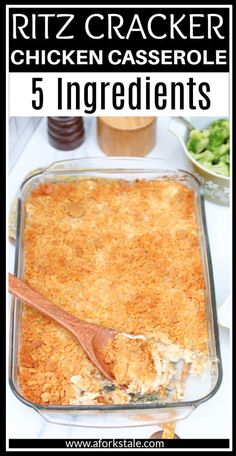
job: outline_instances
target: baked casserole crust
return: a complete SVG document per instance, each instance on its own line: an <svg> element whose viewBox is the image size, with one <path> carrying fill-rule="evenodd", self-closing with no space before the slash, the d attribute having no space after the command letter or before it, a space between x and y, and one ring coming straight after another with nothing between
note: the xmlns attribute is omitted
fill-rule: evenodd
<svg viewBox="0 0 236 456"><path fill-rule="evenodd" d="M25 265L24 280L33 288L62 308L81 319L116 329L122 333L111 345L106 355L115 373L117 383L112 384L101 375L89 360L73 336L54 322L27 306L23 306L20 329L19 380L21 394L33 403L60 405L77 404L121 404L136 400L146 394L155 394L160 398L166 398L167 390L172 391L172 398L181 399L183 394L179 380L175 378L175 364L180 360L191 365L190 373L197 374L204 368L208 352L205 303L206 298L202 262L200 253L193 191L174 179L128 181L120 179L85 178L68 182L42 183L31 194L26 204L26 224L24 232L24 245Z"/></svg>

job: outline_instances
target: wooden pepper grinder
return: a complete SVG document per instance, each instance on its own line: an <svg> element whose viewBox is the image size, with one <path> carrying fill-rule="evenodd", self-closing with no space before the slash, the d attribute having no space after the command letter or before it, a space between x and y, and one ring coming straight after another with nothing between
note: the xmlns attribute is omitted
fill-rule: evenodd
<svg viewBox="0 0 236 456"><path fill-rule="evenodd" d="M80 146L84 140L84 132L83 117L48 117L48 135L50 144L54 147L58 149L68 151L76 148Z"/></svg>
<svg viewBox="0 0 236 456"><path fill-rule="evenodd" d="M152 150L155 144L156 138L156 117L97 117L97 138L99 146L106 155L121 156L144 156Z"/></svg>

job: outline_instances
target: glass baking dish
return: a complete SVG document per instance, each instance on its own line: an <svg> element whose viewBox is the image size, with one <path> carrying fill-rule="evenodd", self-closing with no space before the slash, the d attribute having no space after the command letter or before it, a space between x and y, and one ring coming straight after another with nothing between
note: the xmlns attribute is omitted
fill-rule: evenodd
<svg viewBox="0 0 236 456"><path fill-rule="evenodd" d="M194 191L201 254L206 286L206 306L210 369L199 376L187 380L184 399L177 402L167 399L160 402L134 403L123 405L70 405L66 406L54 405L42 405L29 402L20 394L17 376L18 369L19 333L19 325L22 306L18 299L13 298L11 313L10 362L10 385L17 398L27 405L33 408L49 422L78 426L99 427L119 427L153 425L185 418L200 404L210 399L216 392L221 384L222 376L222 369L213 278L205 215L203 193L200 185L196 178L186 171L175 169L164 160L159 159L137 158L106 157L102 158L86 158L56 162L41 172L36 173L23 182L19 192L15 263L15 276L22 278L24 269L24 249L23 236L25 221L25 203L31 192L39 183L65 181L81 178L92 177L105 177L111 179L123 178L131 181L135 179L160 179L167 178L179 181Z"/></svg>

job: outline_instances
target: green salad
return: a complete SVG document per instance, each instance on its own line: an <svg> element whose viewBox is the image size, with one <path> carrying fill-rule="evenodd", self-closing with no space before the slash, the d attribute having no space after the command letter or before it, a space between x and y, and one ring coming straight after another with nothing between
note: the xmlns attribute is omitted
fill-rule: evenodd
<svg viewBox="0 0 236 456"><path fill-rule="evenodd" d="M193 158L205 168L216 173L226 176L230 175L230 142L229 120L222 119L212 122L207 129L201 131L195 129L191 130L187 144L187 147Z"/></svg>

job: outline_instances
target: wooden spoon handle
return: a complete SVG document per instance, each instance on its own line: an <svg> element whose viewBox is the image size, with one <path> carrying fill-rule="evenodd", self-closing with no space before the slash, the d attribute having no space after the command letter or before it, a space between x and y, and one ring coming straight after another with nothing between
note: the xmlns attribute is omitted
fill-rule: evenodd
<svg viewBox="0 0 236 456"><path fill-rule="evenodd" d="M89 323L83 321L66 312L46 298L31 288L25 283L13 275L9 273L8 275L9 279L9 292L13 295L18 298L25 303L39 311L45 315L49 317L70 331L77 334L78 326L85 328L90 326Z"/></svg>

